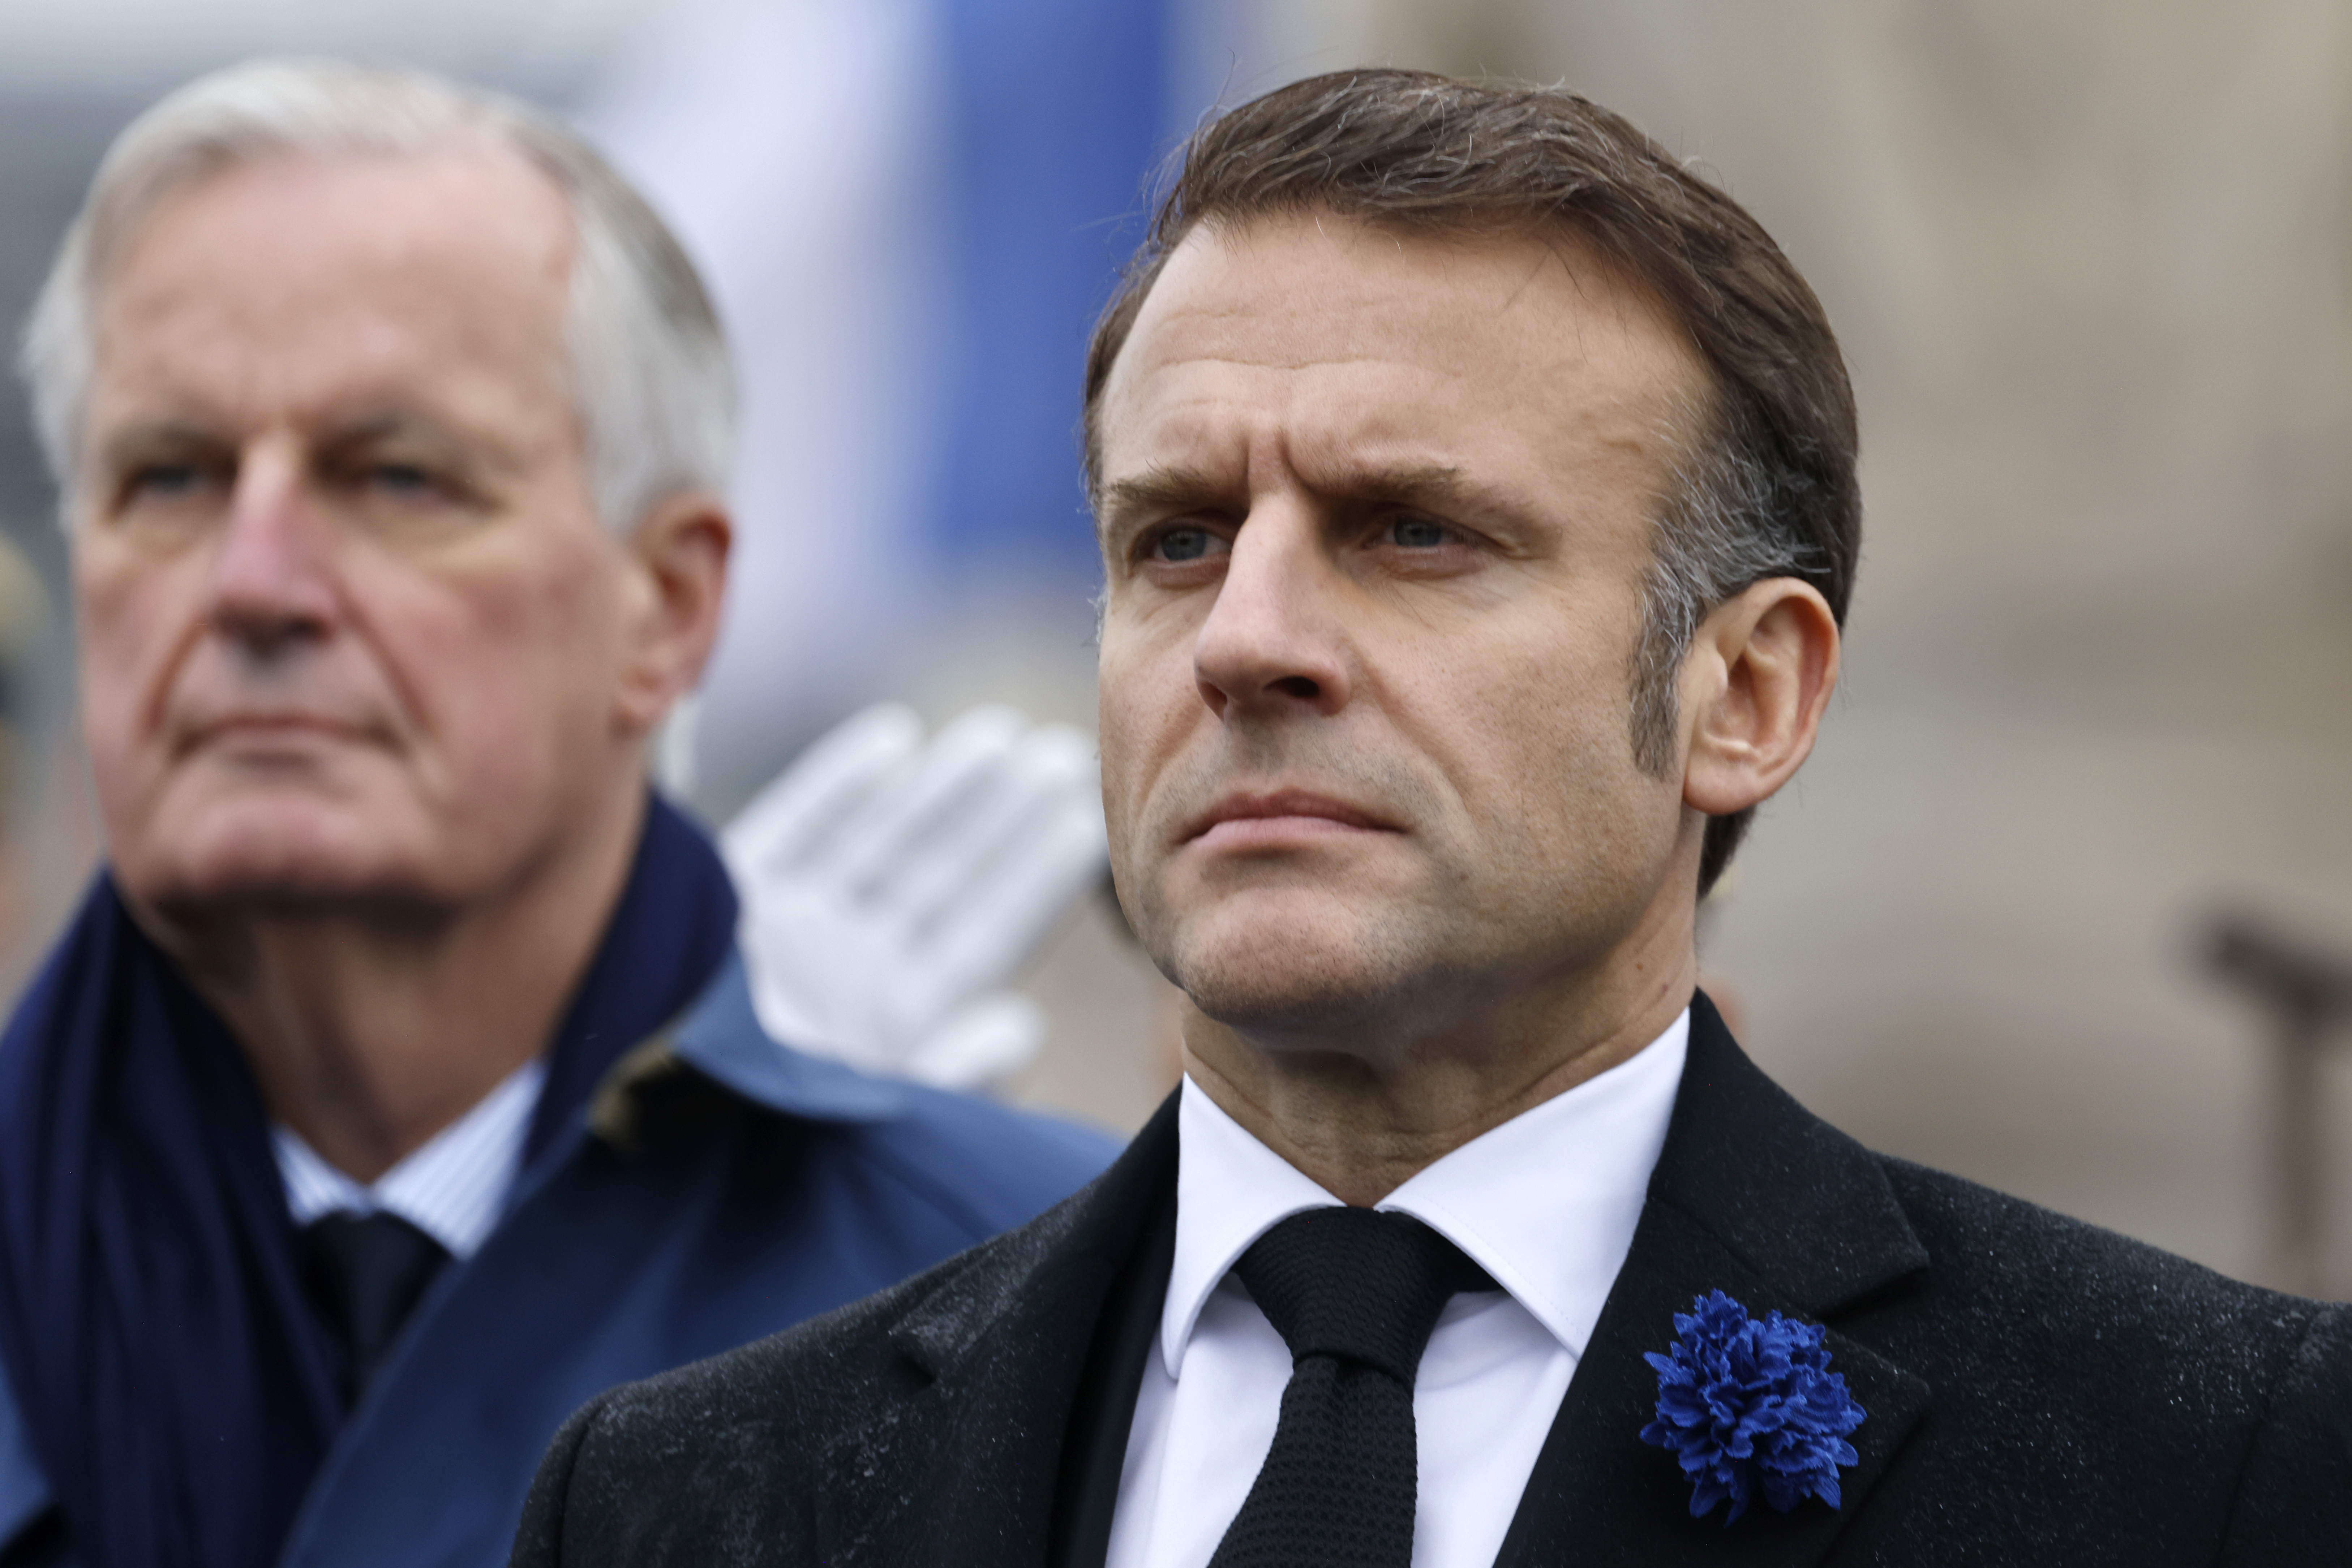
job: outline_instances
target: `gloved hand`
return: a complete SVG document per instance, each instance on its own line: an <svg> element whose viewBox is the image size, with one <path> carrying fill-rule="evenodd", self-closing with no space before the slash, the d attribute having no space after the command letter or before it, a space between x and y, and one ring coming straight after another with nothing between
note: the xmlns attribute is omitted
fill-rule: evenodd
<svg viewBox="0 0 2352 1568"><path fill-rule="evenodd" d="M971 1088L1003 1079L1026 1062L1044 1041L1045 1017L1027 998L1000 988L1066 908L1102 875L1108 861L1096 762L1087 738L1066 724L1034 725L1012 709L986 705L961 715L925 745L919 719L906 707L885 703L858 713L815 743L726 826L719 845L743 901L740 935L758 1016L768 1033L797 1047L868 1069L945 1087Z"/></svg>

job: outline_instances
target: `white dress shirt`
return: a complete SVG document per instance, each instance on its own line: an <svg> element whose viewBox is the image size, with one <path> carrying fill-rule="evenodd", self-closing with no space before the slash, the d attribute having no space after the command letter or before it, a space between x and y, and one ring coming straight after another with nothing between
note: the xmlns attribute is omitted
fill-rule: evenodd
<svg viewBox="0 0 2352 1568"><path fill-rule="evenodd" d="M273 1126L273 1147L292 1215L299 1227L333 1212L395 1214L428 1234L457 1259L470 1258L484 1242L502 1214L520 1170L530 1123L545 1078L544 1061L535 1058L499 1083L467 1113L394 1165L373 1184L362 1184L331 1165L289 1127Z"/></svg>
<svg viewBox="0 0 2352 1568"><path fill-rule="evenodd" d="M1688 1037L1688 1012L1630 1060L1491 1130L1418 1173L1376 1206L1412 1215L1446 1236L1504 1289L1454 1297L1438 1319L1413 1389L1418 1471L1413 1568L1481 1568L1494 1562L1578 1362L1628 1250L1679 1087ZM1245 1131L1187 1079L1181 1089L1177 1239L1157 1348L1144 1370L1120 1481L1107 1568L1204 1568L1245 1498L1270 1447L1292 1362L1286 1345L1230 1270L1244 1250L1283 1217L1339 1201Z"/></svg>

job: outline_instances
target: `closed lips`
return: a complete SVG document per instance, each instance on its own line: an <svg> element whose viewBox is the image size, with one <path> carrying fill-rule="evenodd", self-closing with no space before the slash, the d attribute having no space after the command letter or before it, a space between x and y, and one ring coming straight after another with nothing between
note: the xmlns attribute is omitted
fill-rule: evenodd
<svg viewBox="0 0 2352 1568"><path fill-rule="evenodd" d="M1273 819L1320 819L1339 826L1370 831L1395 831L1391 826L1359 808L1328 797L1305 792L1284 791L1268 794L1227 797L1187 827L1184 840L1198 839L1223 824Z"/></svg>

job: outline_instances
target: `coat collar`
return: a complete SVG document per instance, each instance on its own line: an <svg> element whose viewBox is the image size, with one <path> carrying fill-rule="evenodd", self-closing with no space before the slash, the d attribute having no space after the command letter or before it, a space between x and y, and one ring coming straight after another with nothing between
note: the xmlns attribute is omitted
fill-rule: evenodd
<svg viewBox="0 0 2352 1568"><path fill-rule="evenodd" d="M798 1051L769 1037L758 1020L740 951L730 951L704 989L677 1020L627 1051L601 1081L584 1116L585 1129L613 1146L628 1151L643 1142L649 1119L658 1121L657 1104L685 1069L738 1099L778 1114L813 1121L861 1124L886 1121L905 1114L912 1091L906 1084L869 1076L838 1063ZM522 1185L545 1178L563 1161L560 1154L540 1160ZM568 1152L569 1141L555 1147Z"/></svg>
<svg viewBox="0 0 2352 1568"><path fill-rule="evenodd" d="M700 996L668 1036L677 1058L755 1104L781 1113L813 1120L861 1122L888 1120L903 1113L910 1095L906 1085L866 1075L846 1066L793 1049L769 1036L757 1019L742 955L732 951Z"/></svg>
<svg viewBox="0 0 2352 1568"><path fill-rule="evenodd" d="M1927 1383L1838 1328L1840 1315L1901 1288L1929 1263L1875 1157L1800 1107L1743 1055L1703 994L1694 1000L1690 1052L1672 1121L1632 1248L1578 1369L1498 1561L1499 1568L1582 1563L1804 1564L1820 1561L1845 1521L1852 1519L1929 1403ZM1674 1336L1673 1316L1710 1289L1722 1289L1760 1317L1769 1310L1827 1324L1832 1363L1869 1415L1852 1438L1860 1462L1843 1473L1841 1510L1809 1501L1787 1516L1755 1509L1735 1527L1687 1514L1688 1487L1670 1454L1638 1440L1654 1410L1657 1380L1642 1353L1664 1350Z"/></svg>
<svg viewBox="0 0 2352 1568"><path fill-rule="evenodd" d="M1691 1047L1668 1137L1650 1186L1649 1203L1681 1212L1769 1281L1792 1304L1782 1309L1824 1318L1929 1263L1927 1254L1912 1229L1875 1155L1805 1110L1758 1068L1738 1047L1711 1002L1702 993L1694 997Z"/></svg>

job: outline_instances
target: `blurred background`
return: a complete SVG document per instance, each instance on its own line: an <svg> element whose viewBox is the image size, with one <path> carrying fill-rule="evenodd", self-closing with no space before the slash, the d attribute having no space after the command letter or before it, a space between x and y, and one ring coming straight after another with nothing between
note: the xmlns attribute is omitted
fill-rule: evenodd
<svg viewBox="0 0 2352 1568"><path fill-rule="evenodd" d="M744 359L739 571L720 652L701 700L694 805L716 822L835 719L893 694L939 720L983 697L1091 725L1093 560L1074 462L1079 358L1088 322L1141 230L1145 174L1206 112L1297 76L1370 60L1562 81L1626 113L1749 205L1817 286L1845 342L1864 405L1866 546L1842 696L1815 760L1764 816L1706 921L1704 958L1761 1062L1805 1101L1861 1138L2260 1279L2352 1295L2352 9L2320 0L0 0L0 316L19 321L100 153L137 109L191 74L261 51L404 58L518 93L572 115L645 184L704 265ZM71 725L70 634L53 502L14 382L0 395L0 753L8 830L0 852L0 983L14 992L98 853ZM1027 978L1055 1032L1013 1093L1131 1128L1165 1090L1165 991L1100 904L1076 912Z"/></svg>

